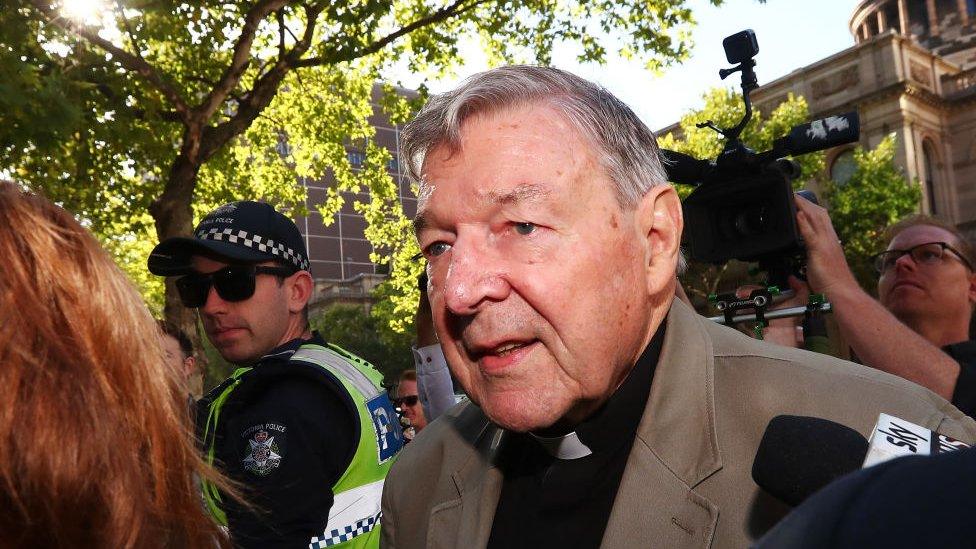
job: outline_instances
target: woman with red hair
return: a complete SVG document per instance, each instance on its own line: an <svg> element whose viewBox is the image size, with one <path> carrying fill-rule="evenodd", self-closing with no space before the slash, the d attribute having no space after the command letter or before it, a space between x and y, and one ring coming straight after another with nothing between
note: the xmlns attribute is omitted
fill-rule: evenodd
<svg viewBox="0 0 976 549"><path fill-rule="evenodd" d="M192 476L196 475L228 486L197 454L177 373L166 366L158 328L137 291L90 234L68 212L10 182L0 182L0 385L0 541L4 547L214 547L227 545L226 539L205 513Z"/></svg>

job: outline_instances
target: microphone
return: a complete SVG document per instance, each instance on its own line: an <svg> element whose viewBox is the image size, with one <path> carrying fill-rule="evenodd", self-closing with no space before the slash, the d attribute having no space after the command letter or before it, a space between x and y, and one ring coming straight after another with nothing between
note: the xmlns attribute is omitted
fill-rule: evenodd
<svg viewBox="0 0 976 549"><path fill-rule="evenodd" d="M947 436L899 418L882 413L870 437L870 443L868 452L863 464L865 468L895 458L905 456L918 456L933 455L968 448L967 444Z"/></svg>
<svg viewBox="0 0 976 549"><path fill-rule="evenodd" d="M662 161L669 181L674 183L696 185L702 183L709 173L712 167L709 161L696 159L686 154L661 148L660 152Z"/></svg>
<svg viewBox="0 0 976 549"><path fill-rule="evenodd" d="M753 480L765 491L793 507L834 480L848 473L899 457L915 455L933 455L968 448L968 444L882 412L871 434L870 442L854 429L829 420L814 417L782 415L775 417L768 425L759 446L752 470Z"/></svg>
<svg viewBox="0 0 976 549"><path fill-rule="evenodd" d="M860 468L869 448L867 439L854 429L826 419L804 416L780 415L772 419L764 432L752 468L752 476L757 485L773 496L792 506L796 506L818 490L837 478Z"/></svg>
<svg viewBox="0 0 976 549"><path fill-rule="evenodd" d="M810 123L795 127L788 135L774 141L774 150L780 155L799 155L853 142L859 138L859 114L855 111L814 121Z"/></svg>

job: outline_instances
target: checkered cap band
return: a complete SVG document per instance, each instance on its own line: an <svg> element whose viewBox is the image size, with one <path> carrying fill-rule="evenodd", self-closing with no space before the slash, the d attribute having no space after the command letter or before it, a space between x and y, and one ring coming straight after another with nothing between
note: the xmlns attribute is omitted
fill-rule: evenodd
<svg viewBox="0 0 976 549"><path fill-rule="evenodd" d="M309 261L299 253L282 243L239 229L214 227L209 229L202 229L195 234L198 239L205 240L223 241L244 246L265 253L269 253L293 265L300 270L309 270Z"/></svg>
<svg viewBox="0 0 976 549"><path fill-rule="evenodd" d="M382 513L380 513L375 516L365 518L358 521L354 524L345 526L338 529L326 530L321 537L317 536L311 539L309 549L323 549L327 547L331 547L348 541L360 535L371 531L380 521Z"/></svg>

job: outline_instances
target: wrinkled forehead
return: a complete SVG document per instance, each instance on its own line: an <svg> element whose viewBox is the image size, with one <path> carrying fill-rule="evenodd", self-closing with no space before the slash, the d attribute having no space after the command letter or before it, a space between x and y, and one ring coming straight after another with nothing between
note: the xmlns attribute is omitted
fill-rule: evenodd
<svg viewBox="0 0 976 549"><path fill-rule="evenodd" d="M560 135L556 136L540 131L540 136L549 139L557 138L561 141L581 142L589 151L598 156L599 149L596 136L582 129L579 123L566 114L553 99L536 98L477 111L463 117L457 128L457 132L450 132L434 143L425 151L420 168L418 205L430 198L434 186L427 174L428 165L434 161L448 161L461 152L466 131L470 126L479 122L496 122L510 128L514 128L539 115L560 129ZM503 133L502 129L491 133Z"/></svg>
<svg viewBox="0 0 976 549"><path fill-rule="evenodd" d="M888 243L887 250L897 249L904 250L920 244L935 242L944 242L956 248L960 245L958 238L950 232L940 227L931 225L915 225L902 230Z"/></svg>

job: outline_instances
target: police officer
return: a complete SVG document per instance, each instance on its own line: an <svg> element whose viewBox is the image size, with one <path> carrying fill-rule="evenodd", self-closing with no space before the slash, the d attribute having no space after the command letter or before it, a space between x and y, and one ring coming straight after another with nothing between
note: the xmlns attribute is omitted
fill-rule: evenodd
<svg viewBox="0 0 976 549"><path fill-rule="evenodd" d="M266 204L244 200L219 207L202 220L190 238L170 238L157 245L149 259L149 270L156 275L177 276L176 286L184 306L197 308L206 334L221 356L240 368L199 402L198 424L207 459L243 486L244 496L253 506L240 505L210 485L203 486L206 502L217 521L228 526L233 542L240 547L376 547L379 539L380 498L385 475L403 444L393 405L380 385L382 376L367 363L309 331L307 305L313 289L305 245L295 223Z"/></svg>

